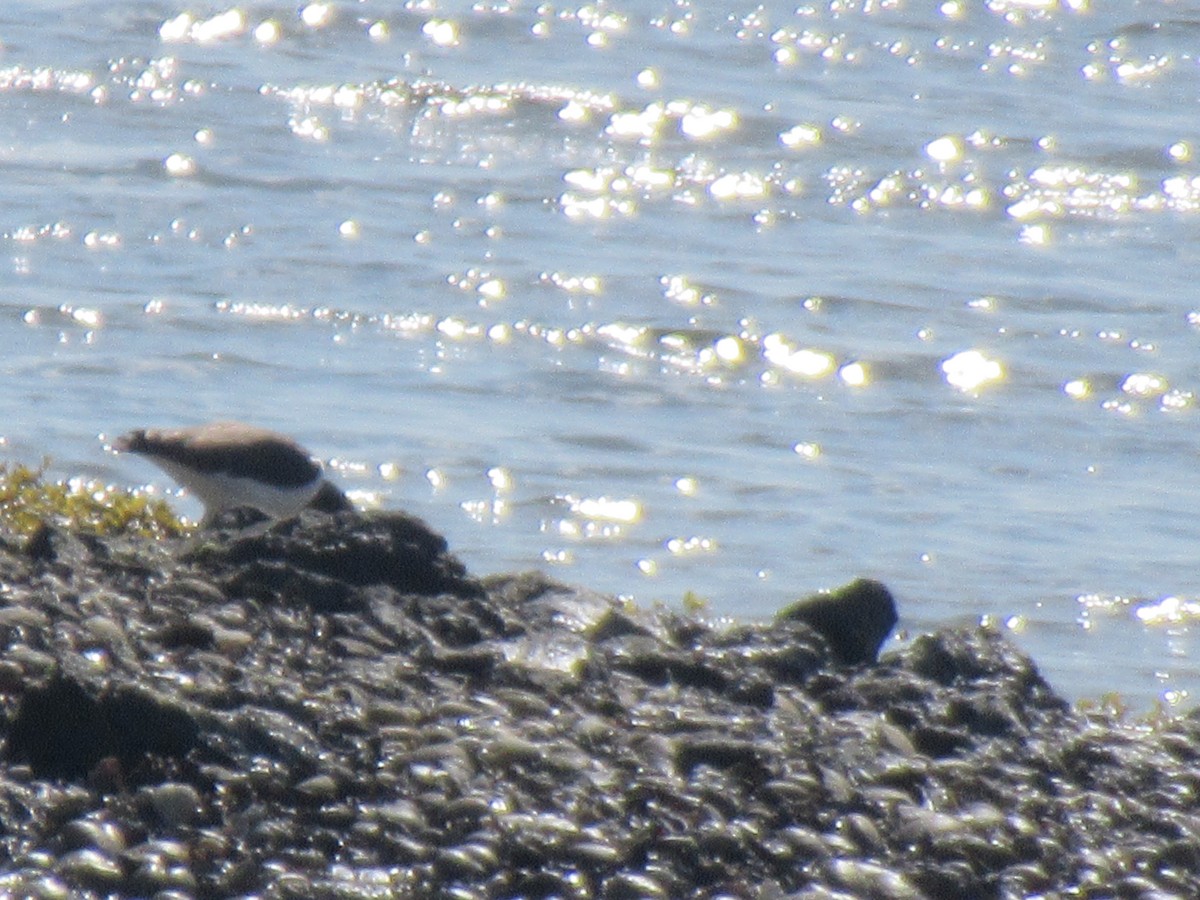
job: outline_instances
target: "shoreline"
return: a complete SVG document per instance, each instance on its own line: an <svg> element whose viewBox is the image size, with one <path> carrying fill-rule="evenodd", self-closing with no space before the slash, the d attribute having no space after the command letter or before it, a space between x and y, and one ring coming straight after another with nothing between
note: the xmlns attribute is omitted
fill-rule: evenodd
<svg viewBox="0 0 1200 900"><path fill-rule="evenodd" d="M1034 662L1000 634L985 628L943 628L875 656L890 623L882 586L860 582L764 623L715 623L676 610L636 608L533 572L475 579L426 525L401 513L305 513L298 519L250 528L147 539L134 515L108 535L67 527L49 514L24 534L6 529L0 552L0 699L3 703L0 815L6 861L0 891L20 895L60 888L79 896L712 897L1017 897L1070 890L1081 896L1200 894L1200 713L1135 726L1072 708L1041 676Z"/></svg>

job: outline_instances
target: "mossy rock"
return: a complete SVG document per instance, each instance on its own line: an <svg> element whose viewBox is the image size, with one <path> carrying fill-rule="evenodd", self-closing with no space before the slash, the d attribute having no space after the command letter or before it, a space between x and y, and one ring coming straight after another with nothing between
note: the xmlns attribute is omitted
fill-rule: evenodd
<svg viewBox="0 0 1200 900"><path fill-rule="evenodd" d="M45 467L33 468L20 464L0 463L0 533L30 538L49 524L72 531L106 535L126 534L156 539L179 537L190 530L165 502L96 481L77 478L61 481L51 481L45 477Z"/></svg>

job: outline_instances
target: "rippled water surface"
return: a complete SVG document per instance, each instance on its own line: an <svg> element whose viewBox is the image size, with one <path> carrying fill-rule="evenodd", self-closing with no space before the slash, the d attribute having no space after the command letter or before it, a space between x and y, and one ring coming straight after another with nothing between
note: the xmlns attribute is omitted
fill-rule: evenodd
<svg viewBox="0 0 1200 900"><path fill-rule="evenodd" d="M5 4L0 16L0 449L10 459L52 458L53 471L172 491L172 482L141 460L114 456L105 445L125 428L239 417L296 434L363 502L406 508L428 519L477 573L532 567L647 603L702 596L716 615L763 617L797 596L870 574L894 588L908 632L986 617L1014 634L1064 693L1194 706L1200 687L1196 390L1200 389L1200 181L1194 100L1200 93L1200 7L1190 3L966 2L485 2L195 4L67 1Z"/></svg>

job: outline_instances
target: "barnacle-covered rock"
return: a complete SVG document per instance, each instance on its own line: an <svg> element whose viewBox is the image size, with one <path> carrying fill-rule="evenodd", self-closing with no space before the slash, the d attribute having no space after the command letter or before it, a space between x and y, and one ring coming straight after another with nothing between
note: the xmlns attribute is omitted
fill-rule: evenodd
<svg viewBox="0 0 1200 900"><path fill-rule="evenodd" d="M337 511L185 537L156 527L96 528L32 504L0 524L0 740L0 896L421 896L602 898L1011 897L1032 895L1200 895L1200 717L1184 717L1141 730L1071 711L1014 645L987 629L945 629L878 655L896 614L886 587L865 581L796 606L765 623L716 623L665 608L642 609L532 573L474 579L428 526L404 514Z"/></svg>

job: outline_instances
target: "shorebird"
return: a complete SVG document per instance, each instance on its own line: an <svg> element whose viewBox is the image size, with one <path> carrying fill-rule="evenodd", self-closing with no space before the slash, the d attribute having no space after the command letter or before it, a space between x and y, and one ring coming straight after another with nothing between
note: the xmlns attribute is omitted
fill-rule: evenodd
<svg viewBox="0 0 1200 900"><path fill-rule="evenodd" d="M293 439L273 431L238 422L222 421L189 428L171 429L137 429L118 438L113 445L116 450L146 456L204 504L205 512L200 525L207 528L222 511L249 506L277 520L294 516L321 494L321 509L328 500L336 509L350 506L340 491L324 480L321 464Z"/></svg>

